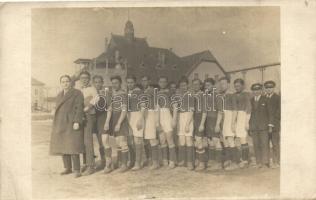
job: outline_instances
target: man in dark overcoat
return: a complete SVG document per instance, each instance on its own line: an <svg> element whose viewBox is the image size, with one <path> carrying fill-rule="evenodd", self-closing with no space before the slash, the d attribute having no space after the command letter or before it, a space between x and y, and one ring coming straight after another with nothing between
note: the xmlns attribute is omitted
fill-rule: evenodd
<svg viewBox="0 0 316 200"><path fill-rule="evenodd" d="M69 88L65 89L58 94L56 100L56 104L55 117L54 115L52 130L50 144L50 155L62 155L65 170L61 174L63 175L72 173L72 167L75 173L75 177L80 177L80 159L79 155L84 152L83 126L82 124L84 113L83 114L84 99L82 93L78 90L70 87L71 81L69 76L65 76L61 78L61 84L69 84Z"/></svg>

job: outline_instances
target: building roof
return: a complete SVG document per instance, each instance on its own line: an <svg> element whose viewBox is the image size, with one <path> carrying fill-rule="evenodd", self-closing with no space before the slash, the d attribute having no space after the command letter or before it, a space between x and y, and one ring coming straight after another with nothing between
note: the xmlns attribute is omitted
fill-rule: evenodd
<svg viewBox="0 0 316 200"><path fill-rule="evenodd" d="M146 38L138 38L133 35L119 35L111 33L111 38L105 52L102 53L94 59L96 60L90 62L92 65L96 64L96 68L105 68L108 61L108 69L115 68L116 62L116 52L119 52L119 59L124 68L126 63L127 70L127 74L136 76L138 78L144 75L150 75L154 81L161 75L167 76L171 80L176 81L180 78L179 74L184 75L189 75L202 61L215 62L224 73L225 72L211 52L208 50L196 53L188 56L180 57L174 53L171 49L155 47L152 47L148 45Z"/></svg>
<svg viewBox="0 0 316 200"><path fill-rule="evenodd" d="M31 80L32 87L33 86L44 86L45 84L43 82L39 81L36 79L32 77Z"/></svg>

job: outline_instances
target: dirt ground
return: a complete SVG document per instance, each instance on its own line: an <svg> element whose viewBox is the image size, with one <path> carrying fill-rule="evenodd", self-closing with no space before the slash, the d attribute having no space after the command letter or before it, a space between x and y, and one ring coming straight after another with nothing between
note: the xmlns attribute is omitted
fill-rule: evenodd
<svg viewBox="0 0 316 200"><path fill-rule="evenodd" d="M227 197L247 197L260 198L277 197L279 194L279 185L280 169L242 169L231 172L222 171L212 172L209 171L201 172L188 171L184 168L178 168L171 170L164 168L155 171L151 171L147 168L137 172L128 171L122 174L116 172L106 175L101 172L98 172L90 176L74 179L72 175L60 176L59 174L63 169L61 157L49 156L49 144L51 125L51 121L32 121L32 161L33 199L63 199L67 198L86 199L110 199L117 198L140 199L167 198L184 198L184 199L201 197L204 198Z"/></svg>

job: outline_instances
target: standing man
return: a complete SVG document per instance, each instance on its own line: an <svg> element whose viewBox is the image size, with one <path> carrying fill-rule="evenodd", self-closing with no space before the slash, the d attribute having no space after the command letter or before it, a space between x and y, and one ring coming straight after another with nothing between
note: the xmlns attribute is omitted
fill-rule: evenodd
<svg viewBox="0 0 316 200"><path fill-rule="evenodd" d="M187 78L186 77L182 77L179 82L179 91L177 95L181 97L181 101L179 107L178 105L179 111L177 126L178 142L179 142L178 153L179 166L184 166L184 159L186 155L187 164L187 168L190 170L194 170L193 156L194 152L193 141L193 130L194 126L193 125L194 103L194 98L190 91L189 90L188 86L189 82Z"/></svg>
<svg viewBox="0 0 316 200"><path fill-rule="evenodd" d="M218 93L216 91L215 84L215 80L211 78L207 78L205 81L204 85L206 97L206 110L207 112L205 126L205 135L208 139L209 149L209 163L211 168L209 169L213 170L217 170L222 169L222 146L220 136L220 130L221 118L218 118L218 112L222 112L222 105L220 100L217 96Z"/></svg>
<svg viewBox="0 0 316 200"><path fill-rule="evenodd" d="M89 175L95 172L95 160L94 156L93 137L92 133L93 131L93 126L95 125L96 121L96 113L95 106L99 99L98 100L98 95L97 91L94 87L90 86L90 77L91 79L90 73L86 71L82 71L79 76L79 77L81 84L81 90L83 94L84 98L84 110L85 118L84 133L84 137L85 153L83 154L84 160L84 164L86 164L87 165L83 167L83 171L84 171L83 175Z"/></svg>
<svg viewBox="0 0 316 200"><path fill-rule="evenodd" d="M250 95L249 93L244 91L245 85L244 80L242 79L236 79L234 82L234 87L236 91L235 93L236 103L236 109L237 113L235 121L236 125L236 136L235 141L238 151L238 160L240 161L239 166L242 168L248 165L249 157L249 148L247 140L249 125L250 114L251 110Z"/></svg>
<svg viewBox="0 0 316 200"><path fill-rule="evenodd" d="M109 107L104 129L107 133L107 139L106 144L109 144L108 139L109 141L109 135L115 137L117 148L118 146L118 153L120 153L121 165L118 171L120 172L124 172L128 169L127 165L128 155L129 150L127 140L128 132L127 111L127 95L125 91L121 88L122 80L120 76L112 76L111 79L112 87L113 89L111 99L111 103ZM112 170L107 160L111 161L111 157L106 160L106 165L104 173L110 173Z"/></svg>
<svg viewBox="0 0 316 200"><path fill-rule="evenodd" d="M150 146L149 148L147 145L147 152L149 155L151 150L151 154L152 164L150 168L150 169L154 170L159 168L159 157L158 146L159 142L157 136L157 131L158 133L160 129L159 120L159 116L158 107L155 101L156 96L155 98L156 93L154 88L148 86L146 87L148 88L144 88L143 95L140 99L141 102L144 103L146 111L145 116L145 121L144 138L149 142ZM142 79L143 87L147 85L145 83L144 85L145 79L150 80L145 75Z"/></svg>
<svg viewBox="0 0 316 200"><path fill-rule="evenodd" d="M142 165L142 154L143 150L144 124L145 110L143 105L141 105L138 101L139 96L142 94L142 90L138 87L136 85L136 77L132 76L128 76L126 79L128 92L128 115L127 115L129 123L131 134L130 134L133 138L134 143L135 147L135 162L134 166L131 170L137 170L141 169Z"/></svg>
<svg viewBox="0 0 316 200"><path fill-rule="evenodd" d="M251 100L252 107L250 120L249 125L250 135L252 136L255 153L256 161L256 167L261 168L269 168L269 139L268 128L269 120L268 99L262 95L262 84L256 83L251 86L251 90L253 91L254 96Z"/></svg>
<svg viewBox="0 0 316 200"><path fill-rule="evenodd" d="M193 86L194 98L194 113L193 117L194 131L195 146L196 154L198 161L198 163L196 169L197 171L204 170L205 168L206 157L205 150L204 140L205 136L205 124L206 118L205 101L205 97L204 93L201 89L202 85L202 83L200 79L194 79L192 82Z"/></svg>
<svg viewBox="0 0 316 200"><path fill-rule="evenodd" d="M144 142L144 149L146 156L146 160L147 158L146 163L147 165L151 165L152 160L151 155L151 147L149 142L145 137ZM154 89L150 86L150 79L147 75L141 77L141 84L143 92L146 90L150 89Z"/></svg>
<svg viewBox="0 0 316 200"><path fill-rule="evenodd" d="M159 86L159 90L157 95L159 110L159 120L161 129L159 135L161 151L162 151L162 157L163 163L166 167L167 166L169 165L170 169L175 168L176 160L176 154L174 138L173 131L176 125L177 115L177 111L174 104L171 104L171 97L172 93L171 93L170 89L166 88L168 87L168 78L164 76L161 76L158 82ZM171 113L171 108L173 111L173 116ZM169 151L169 160L168 157L168 149Z"/></svg>
<svg viewBox="0 0 316 200"><path fill-rule="evenodd" d="M223 108L223 112L218 112L219 118L222 119L223 117L223 126L222 131L223 141L225 148L225 157L224 169L227 170L233 170L238 168L237 162L238 163L239 162L238 153L235 143L236 126L235 121L237 112L236 111L236 101L235 96L231 93L228 92L230 80L226 77L223 77L219 79L219 80L221 92L221 97L223 101L224 105ZM217 125L215 131L217 132L219 128Z"/></svg>
<svg viewBox="0 0 316 200"><path fill-rule="evenodd" d="M95 106L96 114L96 124L95 122L93 133L95 133L99 146L99 150L101 162L96 166L96 170L103 170L105 166L105 150L104 145L102 139L102 134L104 134L104 126L106 118L107 112L106 113L107 107L107 102L109 102L108 96L104 87L103 86L104 82L103 77L99 75L95 75L92 80L93 84L97 91L99 99Z"/></svg>
<svg viewBox="0 0 316 200"><path fill-rule="evenodd" d="M274 92L275 85L276 85L274 81L267 81L263 84L266 90L266 96L268 100L269 118L269 125L268 123L269 128L268 128L270 137L272 144L273 152L272 159L273 157L273 162L271 166L273 168L278 168L280 164L280 128L281 108L281 103L280 96Z"/></svg>

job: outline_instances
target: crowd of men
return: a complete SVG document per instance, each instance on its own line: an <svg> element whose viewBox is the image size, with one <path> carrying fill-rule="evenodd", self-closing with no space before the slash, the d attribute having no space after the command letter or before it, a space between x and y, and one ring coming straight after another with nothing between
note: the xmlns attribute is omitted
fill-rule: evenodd
<svg viewBox="0 0 316 200"><path fill-rule="evenodd" d="M251 86L251 93L245 91L245 82L241 78L233 81L235 92L229 92L230 80L225 76L216 81L210 77L203 81L196 79L189 81L186 77L182 77L178 83L169 83L167 76L161 76L156 84L151 82L149 76L144 76L138 81L133 75L126 78L127 90L122 89L122 80L120 76L111 77L111 89L105 88L102 76L97 75L92 77L85 71L80 73L79 80L81 84L80 89L84 98L84 142L85 150L83 156L83 166L80 171L85 175L89 175L98 170L102 170L106 173L110 173L114 170L121 172L129 170L140 170L144 167L148 167L153 170L163 167L168 167L172 169L178 167L185 167L189 170L232 170L251 167L258 168L278 168L280 163L280 96L274 92L275 82L269 80L263 84L257 82ZM96 153L94 152L93 135L97 137L100 161L96 166ZM118 161L114 159L112 151L113 145L110 144L111 137L115 138ZM248 142L250 137L252 140L255 159L251 159ZM270 152L270 140L272 145L272 152Z"/></svg>

